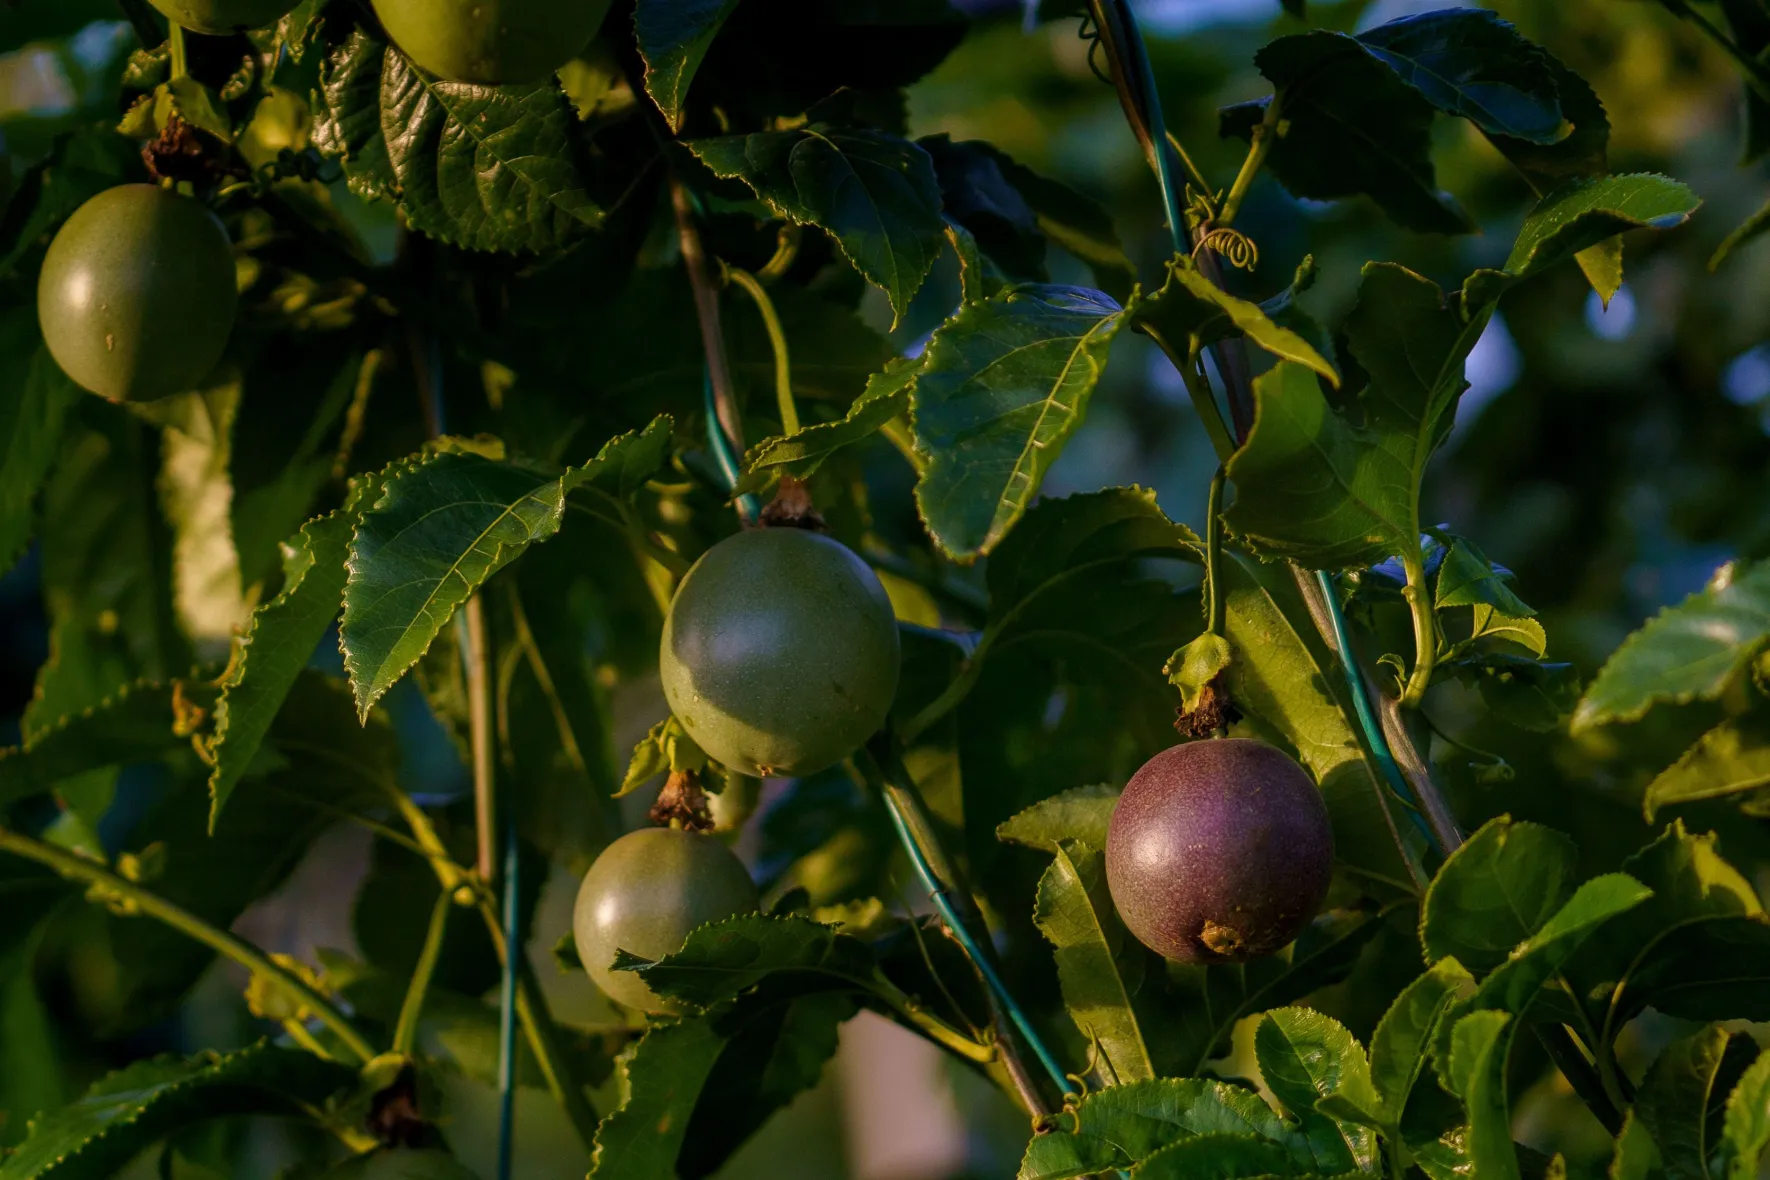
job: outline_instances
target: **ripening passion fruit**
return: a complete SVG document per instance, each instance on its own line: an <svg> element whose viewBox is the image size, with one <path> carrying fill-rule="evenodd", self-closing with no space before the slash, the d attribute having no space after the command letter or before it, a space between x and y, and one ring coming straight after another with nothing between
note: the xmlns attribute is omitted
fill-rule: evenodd
<svg viewBox="0 0 1770 1180"><path fill-rule="evenodd" d="M210 35L227 35L238 31L262 28L275 22L294 8L298 0L150 0L151 4L170 20L187 29Z"/></svg>
<svg viewBox="0 0 1770 1180"><path fill-rule="evenodd" d="M596 34L612 0L373 0L373 7L387 34L409 59L424 70L444 80L492 85L539 81L573 58Z"/></svg>
<svg viewBox="0 0 1770 1180"><path fill-rule="evenodd" d="M671 1001L654 993L639 973L611 968L619 949L654 960L679 950L690 932L708 923L755 911L759 903L757 890L742 862L716 837L670 828L647 828L628 833L607 846L588 870L575 902L573 925L577 952L592 980L604 993L623 1004L652 1013L676 1011Z"/></svg>
<svg viewBox="0 0 1770 1180"><path fill-rule="evenodd" d="M1209 963L1242 962L1274 952L1292 941L1319 910L1329 885L1333 856L1332 833L1325 804L1308 774L1290 757L1265 743L1244 739L1203 740L1170 748L1152 758L1130 779L1111 816L1106 847L1106 875L1115 907L1133 936L1172 961Z"/></svg>
<svg viewBox="0 0 1770 1180"><path fill-rule="evenodd" d="M663 688L673 713L704 752L732 769L758 777L811 774L850 755L884 723L896 690L900 658L899 636L891 603L872 569L840 543L805 529L777 527L743 531L716 544L699 559L678 588L665 620L659 661Z"/></svg>
<svg viewBox="0 0 1770 1180"><path fill-rule="evenodd" d="M151 184L129 184L105 190L81 205L58 231L45 256L38 284L38 317L47 348L68 376L84 388L114 401L149 400L193 388L214 368L228 341L238 304L232 248L222 224L198 201Z"/></svg>

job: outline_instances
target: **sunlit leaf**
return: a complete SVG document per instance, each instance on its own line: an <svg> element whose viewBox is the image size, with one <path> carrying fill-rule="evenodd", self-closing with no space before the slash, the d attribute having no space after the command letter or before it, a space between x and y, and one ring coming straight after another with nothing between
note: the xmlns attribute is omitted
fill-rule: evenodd
<svg viewBox="0 0 1770 1180"><path fill-rule="evenodd" d="M1483 826L1447 859L1424 896L1420 934L1430 962L1451 956L1481 975L1502 964L1517 945L1536 933L1573 896L1576 849L1569 837L1543 826L1499 817Z"/></svg>
<svg viewBox="0 0 1770 1180"><path fill-rule="evenodd" d="M1675 764L1659 774L1648 786L1642 802L1646 817L1650 822L1661 808L1711 799L1729 797L1770 787L1770 715L1761 710L1726 721L1703 735Z"/></svg>
<svg viewBox="0 0 1770 1180"><path fill-rule="evenodd" d="M1055 853L1063 841L1074 841L1098 850L1104 850L1109 821L1120 793L1118 788L1104 783L1071 789L1035 804L998 826L996 833L1000 840Z"/></svg>

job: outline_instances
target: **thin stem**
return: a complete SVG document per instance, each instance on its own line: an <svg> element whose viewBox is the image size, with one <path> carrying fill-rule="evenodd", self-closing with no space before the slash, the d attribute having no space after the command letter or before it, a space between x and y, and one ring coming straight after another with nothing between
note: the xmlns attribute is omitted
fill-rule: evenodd
<svg viewBox="0 0 1770 1180"><path fill-rule="evenodd" d="M1205 571L1207 602L1206 629L1209 634L1222 635L1225 621L1226 604L1219 577L1222 560L1222 543L1221 504L1226 478L1226 468L1220 464L1210 484L1207 503L1206 542L1206 567Z"/></svg>
<svg viewBox="0 0 1770 1180"><path fill-rule="evenodd" d="M1533 1027L1540 1042L1553 1063L1577 1094L1612 1136L1620 1134L1623 1120L1619 1109L1605 1090L1592 1067L1563 1024L1538 1024Z"/></svg>
<svg viewBox="0 0 1770 1180"><path fill-rule="evenodd" d="M1703 14L1692 7L1681 3L1675 6L1677 14L1692 23L1735 61L1748 85L1761 94L1770 97L1770 67L1747 52L1735 41Z"/></svg>
<svg viewBox="0 0 1770 1180"><path fill-rule="evenodd" d="M1267 106L1263 120L1253 131L1249 150L1214 222L1219 229L1229 227L1239 211L1240 206L1278 136L1282 95L1282 91L1275 94Z"/></svg>
<svg viewBox="0 0 1770 1180"><path fill-rule="evenodd" d="M476 826L476 869L481 879L489 883L494 879L496 867L496 815L493 795L494 775L490 671L491 657L483 603L476 593L463 607L465 640L462 653L466 673Z"/></svg>
<svg viewBox="0 0 1770 1180"><path fill-rule="evenodd" d="M1190 183L1194 185L1207 208L1213 210L1213 219L1215 218L1213 192L1209 183L1192 159L1177 136L1170 130L1165 133L1167 141L1182 163L1188 175Z"/></svg>
<svg viewBox="0 0 1770 1180"><path fill-rule="evenodd" d="M505 829L502 916L506 945L503 967L500 1012L500 1048L498 1078L500 1094L500 1126L496 1172L499 1180L511 1180L513 1158L517 1049L518 964L521 957L520 948L513 945L515 933L519 928L519 848L515 822L506 821Z"/></svg>
<svg viewBox="0 0 1770 1180"><path fill-rule="evenodd" d="M1437 630L1433 607L1427 592L1425 569L1418 551L1402 554L1401 559L1406 577L1403 595L1409 605L1412 621L1415 650L1415 662L1399 702L1406 708L1418 708L1424 699L1437 659Z"/></svg>
<svg viewBox="0 0 1770 1180"><path fill-rule="evenodd" d="M1237 448L1206 378L1199 370L1194 357L1179 358L1170 353L1170 358L1183 380L1196 412L1204 426L1220 462L1226 464Z"/></svg>
<svg viewBox="0 0 1770 1180"><path fill-rule="evenodd" d="M180 79L188 76L188 68L185 37L185 30L176 20L169 22L170 60L170 74L172 79Z"/></svg>
<svg viewBox="0 0 1770 1180"><path fill-rule="evenodd" d="M956 888L958 876L938 840L915 783L888 739L876 742L883 756L883 767L870 750L863 749L855 758L863 773L880 792L901 843L948 930L972 964L998 1012L998 1035L1003 1063L1012 1075L1024 1078L1025 1071L1014 1036L1024 1042L1060 1094L1068 1089L1067 1075L1000 977L986 939L976 937L958 906L969 906L969 899ZM1048 1113L1050 1107L1037 1093L1022 1085L1022 1095L1035 1114Z"/></svg>
<svg viewBox="0 0 1770 1180"><path fill-rule="evenodd" d="M703 345L704 357L719 423L731 445L740 453L744 450L744 436L721 325L718 292L710 277L708 263L695 222L692 198L680 179L673 174L670 180L670 189L683 264L690 283Z"/></svg>
<svg viewBox="0 0 1770 1180"><path fill-rule="evenodd" d="M84 857L11 830L0 827L0 849L46 866L65 878L97 886L106 893L131 903L142 913L164 923L274 984L292 1001L313 1012L334 1034L360 1065L375 1056L375 1050L337 1007L294 974L242 939L211 924L170 901Z"/></svg>
<svg viewBox="0 0 1770 1180"><path fill-rule="evenodd" d="M999 1054L993 1046L979 1043L927 1011L880 971L869 981L871 990L881 998L894 1013L938 1044L959 1056L974 1063L986 1065L998 1060Z"/></svg>
<svg viewBox="0 0 1770 1180"><path fill-rule="evenodd" d="M754 276L739 268L726 266L726 275L750 296L761 317L770 340L775 370L776 397L785 435L797 434L801 427L792 388L790 358L787 340L775 308L765 288Z"/></svg>
<svg viewBox="0 0 1770 1180"><path fill-rule="evenodd" d="M454 903L450 889L439 888L424 942L398 1016L392 1048L393 1053L411 1057L415 1047L418 1028L427 994L443 944L450 910Z"/></svg>

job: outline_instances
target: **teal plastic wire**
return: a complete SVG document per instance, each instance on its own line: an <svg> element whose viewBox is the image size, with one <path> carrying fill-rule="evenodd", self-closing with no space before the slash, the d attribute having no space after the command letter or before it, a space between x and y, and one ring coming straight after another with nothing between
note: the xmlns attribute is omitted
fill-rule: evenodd
<svg viewBox="0 0 1770 1180"><path fill-rule="evenodd" d="M497 1168L497 1180L511 1180L513 1159L515 1082L517 1050L516 1000L519 962L523 951L520 941L519 905L519 860L518 841L514 816L506 819L503 875L502 919L505 953L500 1002L500 1050L498 1072L500 1111Z"/></svg>
<svg viewBox="0 0 1770 1180"><path fill-rule="evenodd" d="M942 920L979 972L984 981L1061 1094L1071 1087L1068 1077L1035 1028L1014 999L1005 984L952 905L946 886L936 875L917 844L895 798L888 792L884 792L888 812L901 844L907 852L915 872L930 896Z"/></svg>
<svg viewBox="0 0 1770 1180"><path fill-rule="evenodd" d="M731 443L719 421L710 372L703 368L703 398L709 445L729 490L735 486L741 477L741 469L733 452ZM755 521L759 513L758 501L754 495L746 493L735 498L739 512L746 521Z"/></svg>
<svg viewBox="0 0 1770 1180"><path fill-rule="evenodd" d="M1437 848L1437 842L1409 788L1371 706L1349 639L1331 575L1324 571L1316 571L1336 637L1340 664L1363 736L1392 792L1405 806L1414 824L1426 835L1429 846ZM1145 116L1153 143L1155 162L1167 218L1176 250L1183 253L1188 250L1182 207L1160 100L1146 48L1129 3L1118 6L1124 20L1129 53L1134 60L1146 99Z"/></svg>

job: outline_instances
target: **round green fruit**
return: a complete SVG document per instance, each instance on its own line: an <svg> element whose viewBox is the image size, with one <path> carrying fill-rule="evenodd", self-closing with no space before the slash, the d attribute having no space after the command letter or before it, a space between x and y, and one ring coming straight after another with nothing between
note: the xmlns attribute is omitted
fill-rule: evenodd
<svg viewBox="0 0 1770 1180"><path fill-rule="evenodd" d="M38 284L39 321L49 351L68 376L84 388L114 401L147 400L190 389L208 375L222 355L235 318L238 301L231 244L223 227L198 201L152 185L134 184L110 188L87 201L63 224L46 253Z"/></svg>
<svg viewBox="0 0 1770 1180"><path fill-rule="evenodd" d="M678 1007L654 992L639 973L611 969L619 949L653 961L680 949L691 930L712 922L755 911L759 903L758 892L741 861L717 838L677 829L651 828L631 832L613 842L599 855L584 878L575 903L573 928L577 952L592 980L607 995L625 1005L650 1012L674 1012Z"/></svg>
<svg viewBox="0 0 1770 1180"><path fill-rule="evenodd" d="M895 694L900 664L899 636L891 603L872 570L840 543L804 529L777 527L740 532L709 549L686 575L669 608L663 631L660 665L664 693L675 716L705 753L734 770L759 777L812 774L850 755L883 725Z"/></svg>
<svg viewBox="0 0 1770 1180"><path fill-rule="evenodd" d="M327 1172L323 1180L478 1180L478 1176L446 1152L432 1149L414 1150L393 1148L379 1150L349 1160Z"/></svg>
<svg viewBox="0 0 1770 1180"><path fill-rule="evenodd" d="M204 34L223 35L242 30L258 29L274 23L294 8L298 0L150 0L154 7L170 20L188 29Z"/></svg>
<svg viewBox="0 0 1770 1180"><path fill-rule="evenodd" d="M1275 748L1251 739L1204 740L1171 748L1149 760L1129 781L1111 816L1106 847L1106 870L1113 903L1133 936L1172 961L1209 963L1242 962L1271 953L1290 943L1319 910L1330 883L1334 844L1327 810L1313 781L1295 761Z"/></svg>
<svg viewBox="0 0 1770 1180"><path fill-rule="evenodd" d="M385 31L404 54L423 70L449 81L495 85L539 81L574 57L593 37L606 14L610 0L373 0L373 7Z"/></svg>

